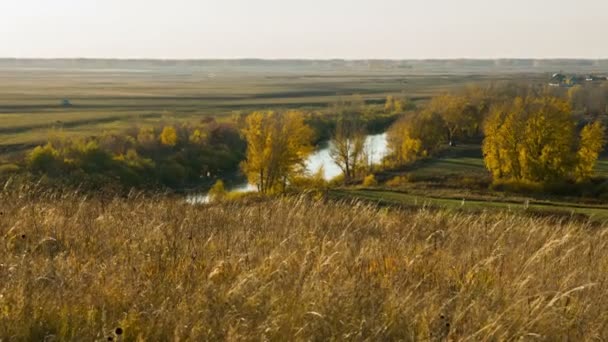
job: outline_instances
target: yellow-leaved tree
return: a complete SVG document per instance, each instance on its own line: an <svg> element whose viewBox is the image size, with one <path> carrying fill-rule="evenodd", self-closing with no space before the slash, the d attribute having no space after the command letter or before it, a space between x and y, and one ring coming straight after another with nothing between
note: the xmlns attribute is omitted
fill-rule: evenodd
<svg viewBox="0 0 608 342"><path fill-rule="evenodd" d="M269 112L255 112L247 116L245 120L245 126L242 132L247 142L246 160L242 163L242 169L246 174L250 183L257 185L259 191L265 194L280 191L285 189L290 178L301 174L305 171L304 160L312 151L313 130L304 122L304 114L298 111L278 112Z"/></svg>
<svg viewBox="0 0 608 342"><path fill-rule="evenodd" d="M178 138L176 129L172 126L165 126L162 131L160 137L161 144L165 145L166 146L174 146L177 144Z"/></svg>
<svg viewBox="0 0 608 342"><path fill-rule="evenodd" d="M468 138L473 136L478 133L480 121L480 113L476 106L470 104L468 99L464 96L446 95L441 95L433 98L427 106L425 110L436 113L444 120L446 138L448 142L455 142L456 139Z"/></svg>
<svg viewBox="0 0 608 342"><path fill-rule="evenodd" d="M495 181L503 180L526 181L538 183L546 183L575 178L581 180L590 176L598 156L603 146L603 127L599 124L593 124L582 129L580 140L576 134L576 124L568 101L553 97L530 97L525 99L517 98L510 103L494 107L484 125L485 138L483 144L484 161L487 168L491 171Z"/></svg>
<svg viewBox="0 0 608 342"><path fill-rule="evenodd" d="M387 137L389 150L391 151L387 161L394 166L402 165L410 163L422 157L428 156L438 151L441 145L445 143L446 139L444 132L444 122L440 115L435 112L425 111L407 116L399 120L389 129Z"/></svg>
<svg viewBox="0 0 608 342"><path fill-rule="evenodd" d="M384 109L386 113L393 113L395 110L395 100L393 96L389 95L386 99Z"/></svg>
<svg viewBox="0 0 608 342"><path fill-rule="evenodd" d="M580 136L580 146L577 154L576 179L579 181L584 181L589 179L593 175L593 171L599 155L603 149L605 142L605 127L598 121L594 122L594 123L586 125L582 130Z"/></svg>

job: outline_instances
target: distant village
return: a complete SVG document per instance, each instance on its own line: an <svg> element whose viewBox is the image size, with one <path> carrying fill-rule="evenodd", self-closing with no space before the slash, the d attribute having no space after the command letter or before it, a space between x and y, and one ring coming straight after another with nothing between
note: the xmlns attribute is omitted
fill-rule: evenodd
<svg viewBox="0 0 608 342"><path fill-rule="evenodd" d="M554 73L549 83L550 86L559 87L570 87L588 82L599 82L608 80L608 76L594 75L588 75L584 76L580 75L566 75L562 73Z"/></svg>

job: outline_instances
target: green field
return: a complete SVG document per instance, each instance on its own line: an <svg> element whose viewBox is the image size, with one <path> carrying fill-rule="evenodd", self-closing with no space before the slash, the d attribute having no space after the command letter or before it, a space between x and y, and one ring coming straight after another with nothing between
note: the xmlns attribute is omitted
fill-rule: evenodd
<svg viewBox="0 0 608 342"><path fill-rule="evenodd" d="M384 171L377 174L377 178L381 183L395 177L407 175L411 181L396 187L382 186L375 188L347 188L332 190L331 195L336 198L354 198L368 200L383 205L393 205L411 207L425 206L469 211L502 210L540 214L554 214L560 216L574 215L587 217L594 221L608 221L608 205L600 201L591 201L591 203L583 203L573 198L555 198L548 196L535 196L491 191L485 183L477 187L462 180L489 181L490 177L484 165L480 145L472 144L465 144L447 150L437 157L421 160L400 170ZM596 170L596 176L608 177L608 161L604 158L599 161Z"/></svg>
<svg viewBox="0 0 608 342"><path fill-rule="evenodd" d="M548 215L567 216L571 215L585 217L597 222L604 222L608 221L608 205L588 205L565 202L543 201L530 201L527 206L524 201L517 202L505 200L501 201L460 199L454 198L446 198L417 195L394 191L369 189L351 189L347 190L333 190L331 194L337 198L354 198L372 201L382 205L395 205L409 207L423 207L451 209L477 212L499 210L503 210L511 212L528 212L533 214Z"/></svg>

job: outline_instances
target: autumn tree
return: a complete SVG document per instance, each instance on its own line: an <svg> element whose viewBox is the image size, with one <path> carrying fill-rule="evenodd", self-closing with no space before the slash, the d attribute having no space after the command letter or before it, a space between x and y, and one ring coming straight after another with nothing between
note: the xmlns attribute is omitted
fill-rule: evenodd
<svg viewBox="0 0 608 342"><path fill-rule="evenodd" d="M172 126L165 126L162 131L160 137L161 144L165 145L166 146L174 146L177 144L178 138L177 132L175 128Z"/></svg>
<svg viewBox="0 0 608 342"><path fill-rule="evenodd" d="M242 132L247 142L246 160L241 167L246 174L250 183L256 184L260 192L267 193L284 190L287 185L289 178L301 174L305 171L304 160L312 150L311 142L313 137L313 131L304 123L303 114L297 111L290 111L286 112L254 112L245 118L245 127Z"/></svg>
<svg viewBox="0 0 608 342"><path fill-rule="evenodd" d="M584 115L598 116L606 113L608 102L608 83L605 83L600 86L594 84L580 85L576 85L568 89L567 96L574 111L579 114Z"/></svg>
<svg viewBox="0 0 608 342"><path fill-rule="evenodd" d="M385 112L387 113L391 113L395 111L395 108L394 97L390 95L386 97L386 99L384 109Z"/></svg>
<svg viewBox="0 0 608 342"><path fill-rule="evenodd" d="M156 137L154 131L155 130L151 127L141 127L138 131L136 138L137 142L141 145L148 148L157 143Z"/></svg>
<svg viewBox="0 0 608 342"><path fill-rule="evenodd" d="M205 131L201 129L197 128L192 131L188 138L188 141L194 144L200 144L204 143L207 138L207 135Z"/></svg>
<svg viewBox="0 0 608 342"><path fill-rule="evenodd" d="M389 129L387 138L388 142L388 147L391 152L388 158L388 162L396 166L410 163L420 158L431 155L438 151L442 144L446 143L446 137L444 133L444 129L445 125L441 116L435 112L426 110L418 113L414 113L399 120Z"/></svg>
<svg viewBox="0 0 608 342"><path fill-rule="evenodd" d="M583 181L587 180L592 176L595 165L605 143L605 127L598 121L585 126L580 133L580 146L577 153L576 179L579 181Z"/></svg>
<svg viewBox="0 0 608 342"><path fill-rule="evenodd" d="M411 107L411 105L409 104L407 99L403 97L404 98L395 97L391 95L388 95L385 102L384 109L385 113L391 114L394 113L400 113L407 109Z"/></svg>
<svg viewBox="0 0 608 342"><path fill-rule="evenodd" d="M468 102L467 98L463 96L447 95L441 95L433 98L425 110L439 114L444 121L446 138L448 142L453 142L458 138L468 138L474 136L478 131L480 121L479 112L476 107Z"/></svg>
<svg viewBox="0 0 608 342"><path fill-rule="evenodd" d="M577 139L575 122L569 104L564 100L552 97L532 97L525 99L517 98L510 103L494 108L484 127L485 137L483 144L484 161L487 167L492 173L495 180L501 179L542 183L552 182L572 178L584 178L589 176L603 143L603 128L598 124L585 127L581 133L581 138Z"/></svg>

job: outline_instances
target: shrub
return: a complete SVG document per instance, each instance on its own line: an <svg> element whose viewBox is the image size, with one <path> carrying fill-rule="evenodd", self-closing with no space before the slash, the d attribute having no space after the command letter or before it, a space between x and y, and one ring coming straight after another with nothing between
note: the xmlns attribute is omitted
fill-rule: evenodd
<svg viewBox="0 0 608 342"><path fill-rule="evenodd" d="M31 151L27 158L27 167L32 173L39 174L47 174L52 176L59 175L64 167L64 163L57 150L53 146L53 145L49 143L44 146L38 146Z"/></svg>
<svg viewBox="0 0 608 342"><path fill-rule="evenodd" d="M491 188L492 190L512 192L521 193L538 193L543 191L544 187L541 183L523 180L497 180L492 183Z"/></svg>
<svg viewBox="0 0 608 342"><path fill-rule="evenodd" d="M21 169L18 165L14 164L3 164L5 165L0 165L0 176L5 175L9 175L18 173Z"/></svg>
<svg viewBox="0 0 608 342"><path fill-rule="evenodd" d="M224 183L222 180L218 180L212 187L208 192L209 198L211 202L219 202L225 199L227 193L225 189Z"/></svg>
<svg viewBox="0 0 608 342"><path fill-rule="evenodd" d="M185 168L180 164L174 161L167 161L160 165L159 174L159 179L163 184L172 188L178 188L184 184L187 172Z"/></svg>
<svg viewBox="0 0 608 342"><path fill-rule="evenodd" d="M410 177L407 175L403 175L401 176L397 176L391 179L386 182L386 185L390 187L399 187L407 184L410 183Z"/></svg>
<svg viewBox="0 0 608 342"><path fill-rule="evenodd" d="M363 186L368 187L372 187L377 185L378 184L374 175L373 174L369 174L371 175L366 176L363 181Z"/></svg>

